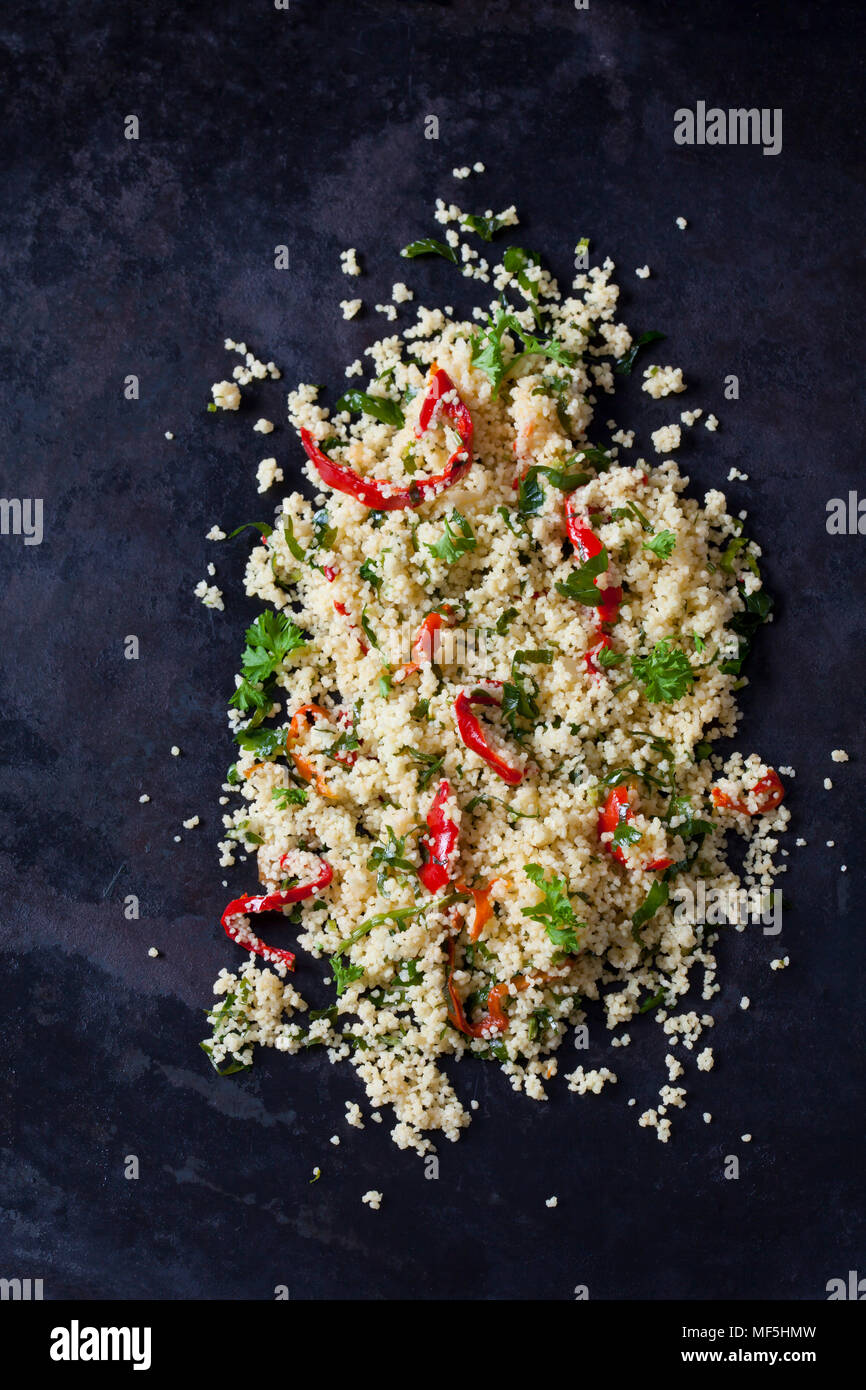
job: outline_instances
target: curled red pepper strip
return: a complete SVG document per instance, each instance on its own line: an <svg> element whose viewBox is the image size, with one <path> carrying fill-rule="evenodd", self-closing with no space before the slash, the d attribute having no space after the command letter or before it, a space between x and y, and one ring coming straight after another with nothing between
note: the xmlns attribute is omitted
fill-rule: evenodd
<svg viewBox="0 0 866 1390"><path fill-rule="evenodd" d="M325 484L336 491L350 495L372 510L383 511L417 508L425 501L441 494L467 472L472 462L473 423L469 410L459 398L443 400L445 395L456 390L448 375L440 369L435 369L420 412L416 435L422 434L435 414L443 413L451 420L461 440L461 447L450 457L443 474L432 477L415 479L407 487L390 481L365 478L347 466L337 463L319 448L310 432L302 428L300 435L304 449Z"/></svg>
<svg viewBox="0 0 866 1390"><path fill-rule="evenodd" d="M568 494L566 498L566 523L567 533L581 562L585 563L599 554L603 548L602 542L594 531L577 512L575 494ZM587 668L594 674L600 674L595 658L599 649L611 646L604 631L604 625L613 624L617 619L623 596L622 586L610 586L600 592L601 601L597 609L599 622L596 631L597 644L584 655Z"/></svg>
<svg viewBox="0 0 866 1390"><path fill-rule="evenodd" d="M394 675L392 679L397 682L401 682L419 670L422 664L428 664L433 660L436 633L445 625L450 626L453 621L453 611L450 605L444 603L442 611L434 610L423 620L413 641L411 650L415 659L403 665Z"/></svg>
<svg viewBox="0 0 866 1390"><path fill-rule="evenodd" d="M451 794L450 783L443 778L426 816L429 834L422 837L420 844L428 857L419 870L418 877L430 893L436 893L449 882L459 834L458 825L444 814L443 807Z"/></svg>
<svg viewBox="0 0 866 1390"><path fill-rule="evenodd" d="M253 952L267 961L285 965L287 969L294 970L295 954L288 950L268 946L246 926L242 925L235 919L281 909L284 905L306 899L330 884L334 875L331 866L322 858L322 868L316 881L265 895L244 895L230 902L222 914L221 923L230 938L245 949ZM287 855L280 860L281 869Z"/></svg>
<svg viewBox="0 0 866 1390"><path fill-rule="evenodd" d="M712 790L712 797L716 807L731 809L747 815L763 814L779 806L785 795L785 788L775 770L770 769L766 775L758 781L750 794L755 796L756 802L755 811L751 810L746 802L738 798L733 798L715 786Z"/></svg>
<svg viewBox="0 0 866 1390"><path fill-rule="evenodd" d="M495 878L483 888L471 888L461 881L456 884L456 891L472 896L474 904L474 915L469 935L472 942L478 940L484 925L493 915L494 909L491 892L495 883L502 882L506 887L510 887L510 882L506 879Z"/></svg>
<svg viewBox="0 0 866 1390"><path fill-rule="evenodd" d="M495 706L501 704L501 691L499 697L477 690L468 695L465 690L461 690L456 697L454 705L459 735L465 746L482 758L500 778L510 785L517 785L522 781L523 772L509 765L488 742L481 728L479 721L472 712L472 705Z"/></svg>
<svg viewBox="0 0 866 1390"><path fill-rule="evenodd" d="M310 703L300 707L292 717L287 733L287 742L292 742L300 737L302 717L306 716L306 725L318 719L322 719L329 722L342 720L351 728L352 720L351 715L342 710L330 711L315 703ZM358 754L357 750L349 750L345 752L338 751L332 754L334 760L348 767L352 767L357 760Z"/></svg>
<svg viewBox="0 0 866 1390"><path fill-rule="evenodd" d="M446 976L447 1006L448 1018L457 1029L466 1036L483 1039L507 1031L510 1022L504 1011L503 1002L510 995L512 987L519 993L535 984L541 984L563 977L537 972L531 976L517 976L509 982L502 982L491 987L488 993L487 1011L477 1023L469 1023L453 980L456 951L456 939L452 937L447 943L448 967Z"/></svg>
<svg viewBox="0 0 866 1390"><path fill-rule="evenodd" d="M619 824L633 821L634 811L630 804L630 790L626 785L622 785L611 789L598 819L598 833L600 838L603 833L613 833ZM661 857L646 863L643 867L644 872L666 870L674 861L668 857ZM614 845L612 841L605 841L604 847L622 866L628 866L622 847Z"/></svg>

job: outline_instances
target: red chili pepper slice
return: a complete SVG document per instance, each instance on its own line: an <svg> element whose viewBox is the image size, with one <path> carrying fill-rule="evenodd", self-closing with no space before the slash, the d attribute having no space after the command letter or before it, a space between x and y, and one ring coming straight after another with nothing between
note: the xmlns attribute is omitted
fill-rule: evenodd
<svg viewBox="0 0 866 1390"><path fill-rule="evenodd" d="M326 860L321 859L322 868L316 880L310 883L264 895L244 895L230 902L222 914L221 923L230 938L245 949L253 952L269 962L283 963L290 970L294 969L295 954L287 949L269 947L255 933L232 919L278 910L287 904L307 899L332 882L333 870ZM279 861L282 869L287 855Z"/></svg>
<svg viewBox="0 0 866 1390"><path fill-rule="evenodd" d="M720 808L728 808L748 815L763 814L779 806L785 795L785 788L775 770L770 769L767 774L756 783L752 791L756 799L756 807L753 812L745 801L731 797L717 787L712 788L712 797L715 805Z"/></svg>
<svg viewBox="0 0 866 1390"><path fill-rule="evenodd" d="M611 789L604 806L598 817L598 830L599 838L604 833L613 833L619 824L633 821L635 812L630 804L630 790L625 784ZM670 867L674 861L668 857L661 857L643 865L643 871L662 871ZM603 846L622 866L627 866L627 860L621 847L614 845L612 841L605 841Z"/></svg>
<svg viewBox="0 0 866 1390"><path fill-rule="evenodd" d="M474 913L472 925L469 933L470 941L474 942L479 938L484 925L493 916L494 910L491 894L494 884L500 882L507 887L511 887L509 879L495 878L484 888L471 888L461 881L456 884L456 891L472 896L474 903Z"/></svg>
<svg viewBox="0 0 866 1390"><path fill-rule="evenodd" d="M634 820L634 812L629 803L629 790L627 786L621 785L611 789L608 795L603 809L598 816L598 828L599 838L604 833L614 833L619 824ZM603 847L619 862L625 866L627 862L621 847L614 845L612 841L606 841Z"/></svg>
<svg viewBox="0 0 866 1390"><path fill-rule="evenodd" d="M481 728L479 721L472 712L472 705L495 706L501 703L501 692L498 699L494 696L478 690L473 691L471 696L461 689L456 698L454 705L459 735L465 745L479 756L509 785L517 785L522 781L523 772L509 765L488 742Z"/></svg>
<svg viewBox="0 0 866 1390"><path fill-rule="evenodd" d="M581 562L585 563L600 553L603 548L602 542L595 532L578 513L574 493L567 495L565 504L567 533ZM597 609L599 622L596 631L597 645L585 654L586 667L595 674L601 674L593 656L600 647L610 645L604 630L605 625L613 624L617 619L623 596L622 586L610 586L601 591L601 601ZM597 588L597 578L594 582Z"/></svg>
<svg viewBox="0 0 866 1390"><path fill-rule="evenodd" d="M411 649L416 658L400 667L392 678L396 682L401 682L419 670L422 664L429 664L433 659L436 633L445 625L450 626L453 621L453 611L450 605L444 604L442 610L434 610L423 620L413 641Z"/></svg>
<svg viewBox="0 0 866 1390"><path fill-rule="evenodd" d="M459 834L458 824L444 815L443 806L452 793L449 782L443 778L426 816L429 833L419 841L429 857L419 870L418 877L430 893L436 893L449 882Z"/></svg>
<svg viewBox="0 0 866 1390"><path fill-rule="evenodd" d="M445 371L434 366L415 430L416 436L420 438L434 418L444 415L451 421L460 438L460 448L453 453L441 475L414 480L407 486L383 480L365 478L347 466L338 464L320 449L309 431L302 428L300 435L304 449L325 484L337 491L354 497L370 509L380 511L416 508L426 501L439 495L453 485L469 470L472 460L473 424L470 411L457 395L452 381Z"/></svg>

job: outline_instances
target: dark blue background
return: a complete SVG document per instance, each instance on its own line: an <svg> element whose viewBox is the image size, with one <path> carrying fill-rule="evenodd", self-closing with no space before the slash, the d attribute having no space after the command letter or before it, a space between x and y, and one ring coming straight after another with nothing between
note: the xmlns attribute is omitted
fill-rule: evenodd
<svg viewBox="0 0 866 1390"><path fill-rule="evenodd" d="M580 1283L596 1298L821 1298L828 1278L866 1268L858 1164L862 1144L864 538L827 536L825 502L863 484L863 28L853 4L622 3L374 3L149 3L5 4L2 23L2 495L45 498L44 544L0 537L3 600L0 836L4 1118L2 1276L44 1277L46 1297L269 1298L281 1283L297 1298L569 1298ZM732 462L751 476L729 490L761 544L780 610L753 658L739 747L797 767L783 939L731 934L722 947L724 990L714 1003L716 1072L692 1077L668 1147L634 1123L664 1080L662 1036L649 1019L632 1027L632 1047L611 1053L594 1018L590 1064L610 1063L621 1080L598 1098L569 1096L560 1082L545 1107L513 1095L499 1071L466 1064L457 1085L481 1107L459 1147L442 1144L439 1181L390 1144L387 1125L347 1130L342 1102L362 1098L353 1072L314 1052L292 1060L265 1053L249 1075L221 1081L197 1048L213 976L234 957L217 924L226 895L216 863L219 782L232 754L223 715L251 605L239 595L246 541L215 548L203 533L271 513L255 490L254 464L274 452L291 478L300 450L284 424L284 391L300 379L343 385L342 367L384 328L372 312L346 325L337 300L359 292L371 307L405 276L422 302L467 305L467 284L442 263L399 263L396 248L434 230L430 208L437 193L476 209L519 204L521 243L545 250L564 278L580 234L617 260L627 322L667 332L662 359L684 366L691 403L717 411L721 432L689 431L679 459L699 490L724 483ZM784 108L784 152L674 146L673 111L697 102ZM234 417L205 413L210 384L231 372L222 337L242 339L285 370ZM672 413L640 395L636 377L615 412L647 435ZM227 612L211 615L190 593L215 558ZM342 277L338 251L357 245L368 277ZM450 168L480 159L488 174L458 185ZM741 1155L740 1181L722 1179L725 1154ZM266 441L249 428L261 413L279 422ZM378 1215L359 1203L370 1186L386 1193ZM273 247L290 245L291 271L273 270ZM141 921L124 920L122 899L140 895ZM723 400L723 377L739 375L740 401ZM123 660L124 635L139 635L141 659ZM126 374L140 376L141 400L123 400ZM423 139L424 115L440 118L439 142ZM139 142L122 138L128 113L140 117ZM126 1154L140 1157L141 1179L124 1180ZM252 864L230 876L231 888L250 887ZM792 968L774 975L767 961L787 951ZM834 746L853 753L845 768L829 763Z"/></svg>

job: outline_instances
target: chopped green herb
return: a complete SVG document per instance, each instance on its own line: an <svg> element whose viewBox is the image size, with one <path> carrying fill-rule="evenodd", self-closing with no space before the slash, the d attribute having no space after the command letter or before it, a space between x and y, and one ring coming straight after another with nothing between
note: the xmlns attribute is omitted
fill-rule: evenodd
<svg viewBox="0 0 866 1390"><path fill-rule="evenodd" d="M277 809L284 810L293 805L306 805L309 796L305 789L297 787L274 788L271 795L277 805Z"/></svg>
<svg viewBox="0 0 866 1390"><path fill-rule="evenodd" d="M400 256L411 259L421 256L435 254L453 263L457 263L457 255L455 249L446 243L433 238L421 238L410 243L400 251Z"/></svg>
<svg viewBox="0 0 866 1390"><path fill-rule="evenodd" d="M370 584L377 593L383 581L381 577L377 575L375 570L376 562L374 559L367 559L359 568L359 577Z"/></svg>
<svg viewBox="0 0 866 1390"><path fill-rule="evenodd" d="M399 428L403 427L405 423L404 415L398 404L389 398L371 395L356 388L352 388L346 391L336 403L336 411L354 411L366 413L386 424Z"/></svg>
<svg viewBox="0 0 866 1390"><path fill-rule="evenodd" d="M632 915L633 928L632 933L634 939L643 944L639 934L640 929L656 914L661 907L667 903L669 896L669 884L661 879L657 879L652 884L644 902Z"/></svg>
<svg viewBox="0 0 866 1390"><path fill-rule="evenodd" d="M664 560L668 559L675 549L677 542L676 534L672 531L666 529L655 535L648 541L643 543L642 549L653 553L659 558Z"/></svg>
<svg viewBox="0 0 866 1390"><path fill-rule="evenodd" d="M617 374L630 375L632 371L637 354L642 347L652 342L664 340L665 335L657 331L648 331L638 337L633 343L632 347L618 363L614 369Z"/></svg>
<svg viewBox="0 0 866 1390"><path fill-rule="evenodd" d="M450 516L445 518L445 532L441 539L433 544L427 543L427 549L436 557L451 565L466 554L475 550L477 543L471 526L458 510L452 509Z"/></svg>
<svg viewBox="0 0 866 1390"><path fill-rule="evenodd" d="M604 601L603 593L596 588L594 582L595 578L607 570L609 563L608 552L603 546L600 552L583 563L580 568L571 572L566 581L556 583L555 587L559 593L586 606L599 607Z"/></svg>

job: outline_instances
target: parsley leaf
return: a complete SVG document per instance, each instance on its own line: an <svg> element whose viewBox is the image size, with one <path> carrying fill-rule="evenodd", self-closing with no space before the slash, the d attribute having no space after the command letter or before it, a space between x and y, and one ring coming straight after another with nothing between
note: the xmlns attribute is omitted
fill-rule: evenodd
<svg viewBox="0 0 866 1390"><path fill-rule="evenodd" d="M768 620L774 602L771 596L763 589L747 594L743 585L738 585L738 591L744 605L744 610L734 615L729 626L738 638L738 652L736 657L729 658L720 664L719 670L723 673L738 675L749 652L757 629Z"/></svg>
<svg viewBox="0 0 866 1390"><path fill-rule="evenodd" d="M451 565L468 553L475 550L477 543L471 526L464 516L456 509L452 509L450 516L445 518L445 534L436 543L426 543L428 549L436 557Z"/></svg>
<svg viewBox="0 0 866 1390"><path fill-rule="evenodd" d="M661 907L667 903L669 895L669 884L663 880L657 879L652 884L644 902L632 915L633 928L632 933L635 940L643 944L639 934L640 929L654 916Z"/></svg>
<svg viewBox="0 0 866 1390"><path fill-rule="evenodd" d="M455 249L446 243L433 238L421 238L410 243L400 251L400 255L405 258L414 258L425 255L434 254L440 256L449 261L456 264L458 259Z"/></svg>
<svg viewBox="0 0 866 1390"><path fill-rule="evenodd" d="M656 331L648 331L638 337L633 343L631 348L617 364L613 370L618 374L630 375L632 371L637 354L642 347L652 342L663 340L665 335Z"/></svg>
<svg viewBox="0 0 866 1390"><path fill-rule="evenodd" d="M569 898L565 879L553 873L548 881L542 867L537 864L529 864L523 867L525 874L544 895L542 902L534 906L522 908L522 914L542 924L553 944L566 953L578 953L581 949L576 933L587 925L576 918Z"/></svg>
<svg viewBox="0 0 866 1390"><path fill-rule="evenodd" d="M363 977L365 969L348 961L343 965L342 956L339 952L330 958L329 962L336 987L337 997L341 996L350 985Z"/></svg>
<svg viewBox="0 0 866 1390"><path fill-rule="evenodd" d="M643 543L642 549L653 553L659 558L664 560L668 559L675 549L677 542L676 534L670 530L666 529L655 535L648 541Z"/></svg>
<svg viewBox="0 0 866 1390"><path fill-rule="evenodd" d="M484 240L489 242L497 231L510 224L505 218L504 214L487 217L482 215L472 214L464 214L461 220L463 225L475 232Z"/></svg>
<svg viewBox="0 0 866 1390"><path fill-rule="evenodd" d="M336 403L336 411L356 411L368 414L384 423L400 429L405 423L404 415L399 405L391 399L372 395L355 388L346 391Z"/></svg>
<svg viewBox="0 0 866 1390"><path fill-rule="evenodd" d="M603 593L596 588L594 582L595 578L607 570L609 563L607 549L603 546L600 552L582 564L578 570L573 570L565 581L557 582L555 586L559 593L586 606L597 607L604 603Z"/></svg>
<svg viewBox="0 0 866 1390"><path fill-rule="evenodd" d="M495 628L496 633L500 635L505 635L513 619L518 616L518 610L515 608L508 608L501 614L496 623Z"/></svg>
<svg viewBox="0 0 866 1390"><path fill-rule="evenodd" d="M383 580L375 571L376 560L369 558L359 568L359 576L373 587L374 591L378 592Z"/></svg>
<svg viewBox="0 0 866 1390"><path fill-rule="evenodd" d="M596 659L602 668L608 668L620 665L626 660L626 654L616 652L608 647L602 647L598 653Z"/></svg>
<svg viewBox="0 0 866 1390"><path fill-rule="evenodd" d="M690 663L684 653L671 647L671 639L662 639L646 657L632 656L632 670L634 675L644 686L646 697L650 703L670 703L680 699L687 693L695 679Z"/></svg>
<svg viewBox="0 0 866 1390"><path fill-rule="evenodd" d="M398 751L411 757L418 765L416 773L418 790L424 790L429 784L432 779L444 764L444 754L437 757L431 754L423 753L409 745L402 745Z"/></svg>
<svg viewBox="0 0 866 1390"><path fill-rule="evenodd" d="M309 796L305 789L297 787L275 788L272 793L272 797L279 810L285 810L292 805L305 805Z"/></svg>
<svg viewBox="0 0 866 1390"><path fill-rule="evenodd" d="M642 837L641 832L635 827L623 820L618 823L613 833L613 837L612 844L618 848L625 846L629 846L640 841Z"/></svg>

